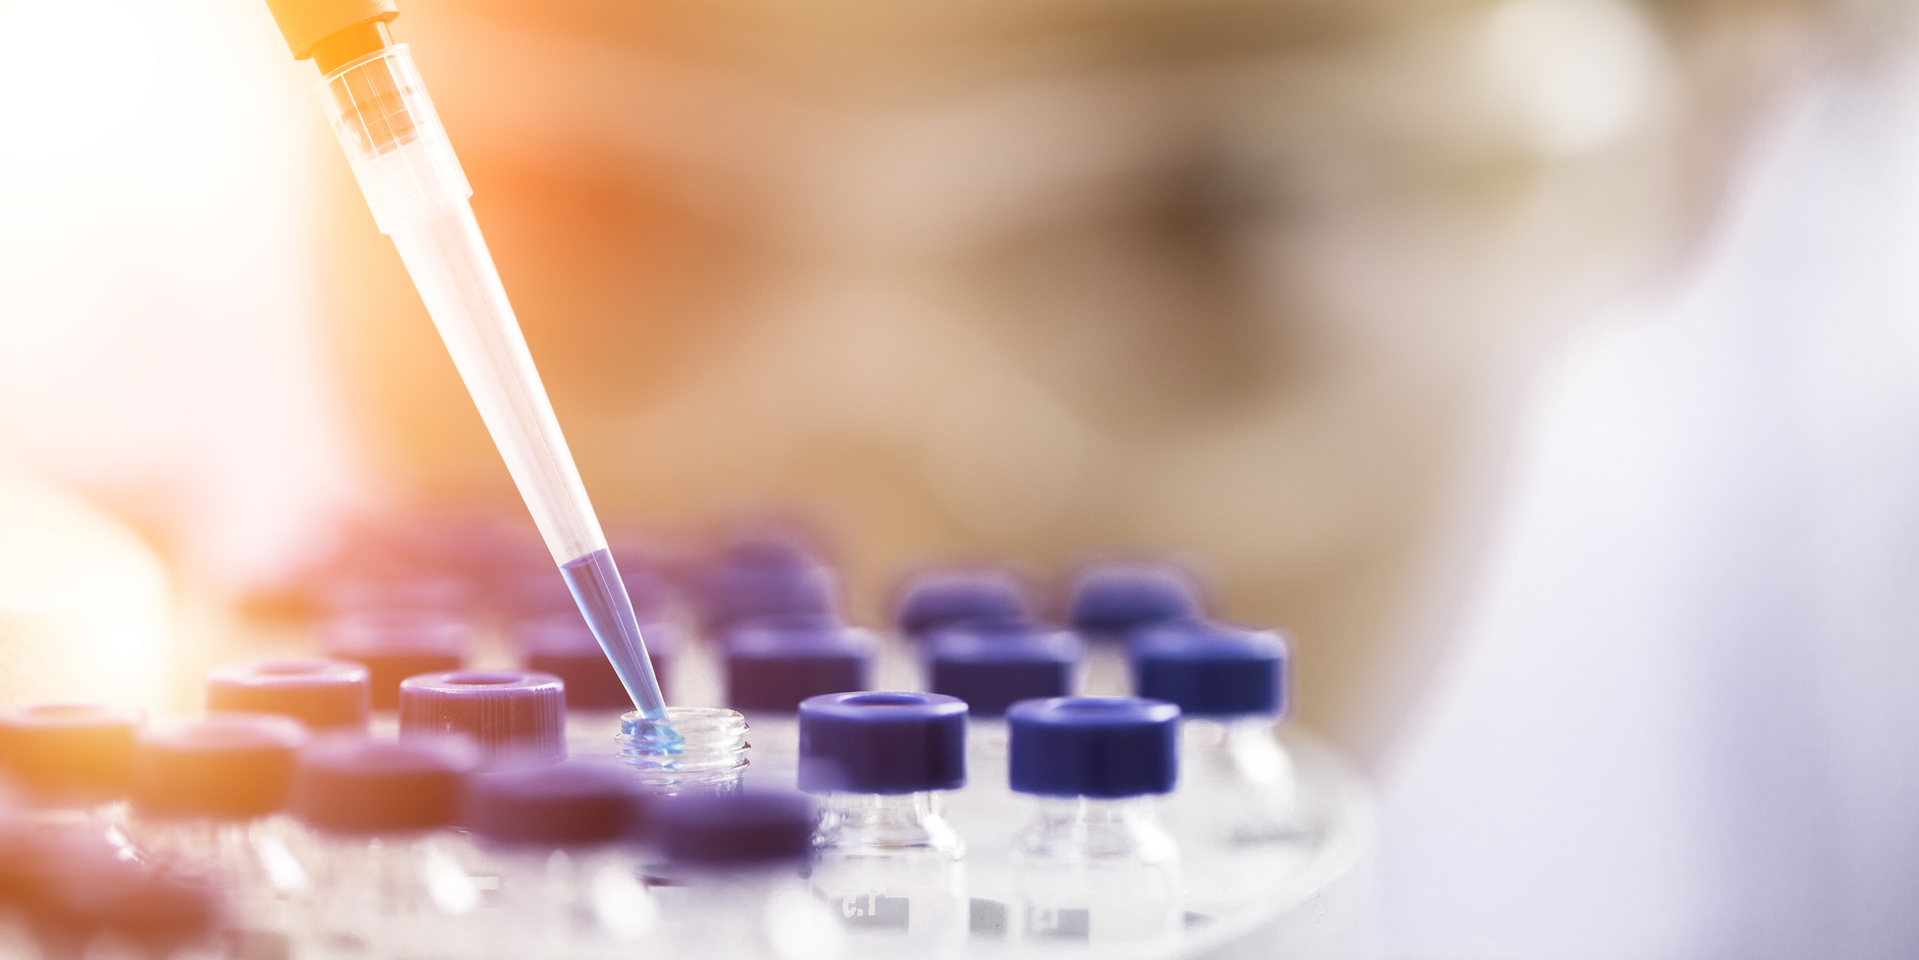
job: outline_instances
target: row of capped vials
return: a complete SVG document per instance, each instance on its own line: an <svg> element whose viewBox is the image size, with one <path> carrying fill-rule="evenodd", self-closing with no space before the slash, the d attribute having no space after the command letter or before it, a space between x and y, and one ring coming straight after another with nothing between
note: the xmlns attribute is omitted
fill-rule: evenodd
<svg viewBox="0 0 1919 960"><path fill-rule="evenodd" d="M415 588L395 579L386 598L343 613L326 629L328 658L228 664L207 677L208 719L141 729L136 716L106 708L20 707L0 718L0 760L15 788L3 833L19 877L0 888L50 954L99 933L155 951L235 956L825 956L1175 943L1184 930L1256 901L1296 865L1315 834L1294 796L1289 761L1272 732L1285 707L1285 648L1279 637L1204 621L1189 582L1169 569L1135 565L1097 567L1079 580L1070 632L1035 625L1003 574L930 572L908 584L897 607L933 691L869 692L874 640L803 604L817 575L789 551L736 550L749 615L697 620L726 665L726 697L750 716L719 708L675 708L673 744L592 693L594 659L557 657L559 670L481 671L406 656L454 653L462 617L432 603L394 602ZM1140 698L1068 697L1087 649L1129 663ZM563 617L546 617L524 649L530 667L536 653L576 652Z"/></svg>

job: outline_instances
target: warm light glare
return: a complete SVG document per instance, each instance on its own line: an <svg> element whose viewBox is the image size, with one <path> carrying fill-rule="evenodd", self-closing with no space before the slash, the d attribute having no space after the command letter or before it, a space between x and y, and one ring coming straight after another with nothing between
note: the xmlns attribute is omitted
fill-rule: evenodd
<svg viewBox="0 0 1919 960"><path fill-rule="evenodd" d="M1486 53L1492 77L1500 92L1520 109L1539 149L1556 156L1578 155L1606 145L1624 133L1645 109L1653 79L1658 43L1638 10L1618 0L1510 0L1495 11L1486 28Z"/></svg>

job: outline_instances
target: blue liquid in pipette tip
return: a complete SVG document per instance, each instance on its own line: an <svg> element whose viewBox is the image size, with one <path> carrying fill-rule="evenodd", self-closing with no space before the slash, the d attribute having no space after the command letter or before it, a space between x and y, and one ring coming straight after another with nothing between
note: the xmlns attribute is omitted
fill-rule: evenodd
<svg viewBox="0 0 1919 960"><path fill-rule="evenodd" d="M600 549L561 565L560 571L596 639L611 662L642 719L664 722L665 706L662 693L647 653L632 605L612 557L607 549Z"/></svg>

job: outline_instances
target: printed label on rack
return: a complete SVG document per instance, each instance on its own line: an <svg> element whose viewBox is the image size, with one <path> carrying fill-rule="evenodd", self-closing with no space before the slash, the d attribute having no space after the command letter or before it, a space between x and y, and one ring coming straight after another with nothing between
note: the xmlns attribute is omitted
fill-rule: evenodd
<svg viewBox="0 0 1919 960"><path fill-rule="evenodd" d="M1169 933L1170 912L1167 903L1152 898L1120 896L1091 897L1069 905L1059 904L1028 903L1024 915L1024 927L1027 937L1035 939L1101 943L1146 940Z"/></svg>

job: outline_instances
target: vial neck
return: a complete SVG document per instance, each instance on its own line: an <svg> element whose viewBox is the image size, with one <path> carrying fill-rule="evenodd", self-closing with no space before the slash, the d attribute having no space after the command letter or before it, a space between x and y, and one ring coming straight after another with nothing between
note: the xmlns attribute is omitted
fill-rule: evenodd
<svg viewBox="0 0 1919 960"><path fill-rule="evenodd" d="M1214 718L1198 717L1182 720L1181 739L1182 764L1191 780L1227 780L1250 783L1275 783L1290 780L1292 774L1290 760L1276 737L1278 718L1269 714Z"/></svg>
<svg viewBox="0 0 1919 960"><path fill-rule="evenodd" d="M1105 861L1128 861L1153 864L1171 862L1177 858L1175 842L1159 824L1153 796L1108 799L1083 797L1065 798L1039 797L1034 819L1019 840L1021 853L1038 859L1072 862Z"/></svg>
<svg viewBox="0 0 1919 960"><path fill-rule="evenodd" d="M957 834L944 818L941 801L936 792L894 795L836 793L828 795L814 841L815 848L844 852L863 850L877 852L916 849L937 851L955 858L962 856L963 846Z"/></svg>
<svg viewBox="0 0 1919 960"><path fill-rule="evenodd" d="M747 762L747 723L736 711L712 708L669 708L666 721L647 720L632 712L624 715L618 740L620 761L638 774L645 785L662 792L675 793L690 789L730 789L737 785Z"/></svg>

